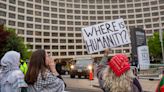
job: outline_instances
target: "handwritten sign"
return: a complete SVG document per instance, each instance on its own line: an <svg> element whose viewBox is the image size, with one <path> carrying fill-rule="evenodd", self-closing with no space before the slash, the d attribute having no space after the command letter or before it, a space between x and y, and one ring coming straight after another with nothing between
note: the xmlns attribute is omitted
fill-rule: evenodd
<svg viewBox="0 0 164 92"><path fill-rule="evenodd" d="M88 53L93 53L101 51L105 49L106 48L116 47L122 45L130 43L130 39L128 35L127 29L123 20L124 19L117 19L117 20L106 22L91 26L83 28L82 27L82 32Z"/></svg>

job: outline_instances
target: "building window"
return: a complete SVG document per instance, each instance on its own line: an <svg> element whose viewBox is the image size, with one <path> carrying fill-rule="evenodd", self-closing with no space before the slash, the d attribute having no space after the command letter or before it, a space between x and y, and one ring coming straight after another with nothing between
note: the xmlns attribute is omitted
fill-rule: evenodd
<svg viewBox="0 0 164 92"><path fill-rule="evenodd" d="M9 3L14 4L16 4L16 1L14 0L9 0Z"/></svg>
<svg viewBox="0 0 164 92"><path fill-rule="evenodd" d="M95 5L89 5L90 10L91 9L95 9ZM89 1L90 1L91 0L89 0Z"/></svg>
<svg viewBox="0 0 164 92"><path fill-rule="evenodd" d="M48 30L50 29L50 26L45 25L44 24L43 29Z"/></svg>
<svg viewBox="0 0 164 92"><path fill-rule="evenodd" d="M58 56L60 54L57 52L52 52L53 57L54 56Z"/></svg>
<svg viewBox="0 0 164 92"><path fill-rule="evenodd" d="M51 11L56 12L57 12L57 8L53 8L52 6Z"/></svg>
<svg viewBox="0 0 164 92"><path fill-rule="evenodd" d="M49 13L43 13L44 18L45 17L49 17Z"/></svg>
<svg viewBox="0 0 164 92"><path fill-rule="evenodd" d="M52 36L57 37L58 37L58 33L52 33Z"/></svg>
<svg viewBox="0 0 164 92"><path fill-rule="evenodd" d="M10 19L8 23L10 24L8 25L15 26L15 21L10 21Z"/></svg>
<svg viewBox="0 0 164 92"><path fill-rule="evenodd" d="M69 8L72 8L74 6L71 4L67 4L68 9Z"/></svg>
<svg viewBox="0 0 164 92"><path fill-rule="evenodd" d="M82 52L79 51L75 53L78 55L82 55Z"/></svg>
<svg viewBox="0 0 164 92"><path fill-rule="evenodd" d="M82 43L82 40L80 39L76 39L76 43Z"/></svg>
<svg viewBox="0 0 164 92"><path fill-rule="evenodd" d="M41 23L41 21L42 23L41 18L35 18L35 22L37 22Z"/></svg>
<svg viewBox="0 0 164 92"><path fill-rule="evenodd" d="M49 11L49 7L44 6L43 9L43 10L48 11Z"/></svg>
<svg viewBox="0 0 164 92"><path fill-rule="evenodd" d="M25 10L21 8L18 8L18 12L20 13L24 13Z"/></svg>
<svg viewBox="0 0 164 92"><path fill-rule="evenodd" d="M74 52L69 52L68 51L69 55L74 55Z"/></svg>
<svg viewBox="0 0 164 92"><path fill-rule="evenodd" d="M49 5L49 0L43 0L43 4Z"/></svg>
<svg viewBox="0 0 164 92"><path fill-rule="evenodd" d="M64 13L65 13L65 9L59 9L59 12Z"/></svg>
<svg viewBox="0 0 164 92"><path fill-rule="evenodd" d="M122 53L122 51L120 50L115 50L116 53Z"/></svg>
<svg viewBox="0 0 164 92"><path fill-rule="evenodd" d="M59 3L59 7L65 7L65 3Z"/></svg>
<svg viewBox="0 0 164 92"><path fill-rule="evenodd" d="M50 43L50 39L44 39L45 44L46 43Z"/></svg>
<svg viewBox="0 0 164 92"><path fill-rule="evenodd" d="M51 14L52 19L53 18L57 18L57 14Z"/></svg>
<svg viewBox="0 0 164 92"><path fill-rule="evenodd" d="M60 33L60 37L65 37L67 35L64 33Z"/></svg>
<svg viewBox="0 0 164 92"><path fill-rule="evenodd" d="M20 22L18 22L18 27L24 27L24 23Z"/></svg>
<svg viewBox="0 0 164 92"><path fill-rule="evenodd" d="M60 29L61 31L65 31L65 27L60 27Z"/></svg>
<svg viewBox="0 0 164 92"><path fill-rule="evenodd" d="M42 15L41 12L37 11L35 11L35 15L37 16L41 16Z"/></svg>
<svg viewBox="0 0 164 92"><path fill-rule="evenodd" d="M27 21L33 21L33 17L27 17Z"/></svg>
<svg viewBox="0 0 164 92"><path fill-rule="evenodd" d="M20 29L19 28L17 33L20 34L24 34L24 30Z"/></svg>
<svg viewBox="0 0 164 92"><path fill-rule="evenodd" d="M22 15L18 15L18 19L20 20L24 20L24 16Z"/></svg>
<svg viewBox="0 0 164 92"><path fill-rule="evenodd" d="M45 23L49 23L50 22L49 19L44 19L43 22Z"/></svg>
<svg viewBox="0 0 164 92"><path fill-rule="evenodd" d="M76 49L82 49L82 47L83 46L80 45L76 46Z"/></svg>
<svg viewBox="0 0 164 92"><path fill-rule="evenodd" d="M52 39L52 43L58 43L58 39Z"/></svg>
<svg viewBox="0 0 164 92"><path fill-rule="evenodd" d="M72 33L68 33L68 37L74 37L74 34Z"/></svg>
<svg viewBox="0 0 164 92"><path fill-rule="evenodd" d="M27 24L27 28L33 28L33 24Z"/></svg>
<svg viewBox="0 0 164 92"><path fill-rule="evenodd" d="M60 49L66 49L66 46L60 46Z"/></svg>
<svg viewBox="0 0 164 92"><path fill-rule="evenodd" d="M35 31L35 35L37 36L41 36L43 34L41 32Z"/></svg>
<svg viewBox="0 0 164 92"><path fill-rule="evenodd" d="M41 10L41 5L35 5L35 9L37 9Z"/></svg>
<svg viewBox="0 0 164 92"><path fill-rule="evenodd" d="M51 5L53 6L57 6L57 2L55 2L51 1Z"/></svg>
<svg viewBox="0 0 164 92"><path fill-rule="evenodd" d="M75 16L75 19L81 19L81 16Z"/></svg>
<svg viewBox="0 0 164 92"><path fill-rule="evenodd" d="M74 40L72 39L68 39L68 43L74 43Z"/></svg>
<svg viewBox="0 0 164 92"><path fill-rule="evenodd" d="M35 49L42 49L42 46L41 45L37 45L36 44Z"/></svg>
<svg viewBox="0 0 164 92"><path fill-rule="evenodd" d="M27 38L27 42L33 42L33 38Z"/></svg>
<svg viewBox="0 0 164 92"><path fill-rule="evenodd" d="M60 52L61 57L62 56L65 56L66 54L66 52Z"/></svg>
<svg viewBox="0 0 164 92"><path fill-rule="evenodd" d="M9 13L9 18L14 18L15 19L16 18L15 14L11 13Z"/></svg>
<svg viewBox="0 0 164 92"><path fill-rule="evenodd" d="M41 43L42 42L41 38L35 38L35 42L40 42Z"/></svg>
<svg viewBox="0 0 164 92"><path fill-rule="evenodd" d="M58 27L56 26L52 26L52 30L58 30Z"/></svg>
<svg viewBox="0 0 164 92"><path fill-rule="evenodd" d="M51 47L53 48L51 49L58 49L58 46L56 45Z"/></svg>
<svg viewBox="0 0 164 92"><path fill-rule="evenodd" d="M6 12L2 11L0 11L0 16L6 17Z"/></svg>
<svg viewBox="0 0 164 92"><path fill-rule="evenodd" d="M45 45L44 48L45 49L50 49L50 46L49 45Z"/></svg>
<svg viewBox="0 0 164 92"><path fill-rule="evenodd" d="M20 6L24 6L26 4L24 2L20 1L18 1L18 5Z"/></svg>
<svg viewBox="0 0 164 92"><path fill-rule="evenodd" d="M33 15L33 11L31 10L27 10L27 14L29 14Z"/></svg>
<svg viewBox="0 0 164 92"><path fill-rule="evenodd" d="M74 4L74 8L80 8L80 5L78 4Z"/></svg>
<svg viewBox="0 0 164 92"><path fill-rule="evenodd" d="M81 37L81 33L76 33L76 37Z"/></svg>
<svg viewBox="0 0 164 92"><path fill-rule="evenodd" d="M60 43L66 43L66 39L60 39Z"/></svg>
<svg viewBox="0 0 164 92"><path fill-rule="evenodd" d="M52 22L51 20L52 24L58 24L58 20L52 20Z"/></svg>
<svg viewBox="0 0 164 92"><path fill-rule="evenodd" d="M33 31L29 30L27 30L27 35L33 35Z"/></svg>
<svg viewBox="0 0 164 92"><path fill-rule="evenodd" d="M71 15L67 15L67 19L73 19L73 16Z"/></svg>
<svg viewBox="0 0 164 92"><path fill-rule="evenodd" d="M67 30L69 31L73 31L73 27L68 27Z"/></svg>
<svg viewBox="0 0 164 92"><path fill-rule="evenodd" d="M67 47L69 48L67 49L74 49L74 46L72 45Z"/></svg>
<svg viewBox="0 0 164 92"><path fill-rule="evenodd" d="M13 6L9 6L9 10L14 11L17 9Z"/></svg>
<svg viewBox="0 0 164 92"><path fill-rule="evenodd" d="M33 4L27 3L27 7L32 8L33 8Z"/></svg>
<svg viewBox="0 0 164 92"><path fill-rule="evenodd" d="M65 25L65 21L60 21L58 22L62 25Z"/></svg>
<svg viewBox="0 0 164 92"><path fill-rule="evenodd" d="M37 25L36 23L35 28L37 29L41 29L41 25Z"/></svg>
<svg viewBox="0 0 164 92"><path fill-rule="evenodd" d="M48 32L44 32L44 36L50 36L50 33Z"/></svg>
<svg viewBox="0 0 164 92"><path fill-rule="evenodd" d="M151 8L153 12L154 11L158 10L158 7L153 7ZM163 8L164 10L164 7Z"/></svg>

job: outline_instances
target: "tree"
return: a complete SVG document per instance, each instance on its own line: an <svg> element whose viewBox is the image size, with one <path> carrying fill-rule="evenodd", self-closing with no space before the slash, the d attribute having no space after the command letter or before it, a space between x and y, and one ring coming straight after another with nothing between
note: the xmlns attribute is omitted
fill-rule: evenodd
<svg viewBox="0 0 164 92"><path fill-rule="evenodd" d="M161 43L159 37L159 32L155 32L152 37L151 36L148 40L148 43L150 55L151 56L159 60L160 58L161 60L162 56ZM164 33L163 36L164 38ZM163 38L163 40L164 40L164 39Z"/></svg>
<svg viewBox="0 0 164 92"><path fill-rule="evenodd" d="M26 47L26 46L21 38L17 36L14 29L8 28L7 30L7 28L2 32L6 32L10 34L7 36L7 38L5 46L3 46L2 51L0 53L0 58L8 51L12 50L20 52L21 56L21 58L25 60L28 59L29 59L29 58L31 54L32 53L28 51L28 47Z"/></svg>

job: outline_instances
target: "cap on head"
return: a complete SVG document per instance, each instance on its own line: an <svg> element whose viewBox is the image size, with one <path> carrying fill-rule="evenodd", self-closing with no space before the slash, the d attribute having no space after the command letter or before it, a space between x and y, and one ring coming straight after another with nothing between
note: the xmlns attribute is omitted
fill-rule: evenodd
<svg viewBox="0 0 164 92"><path fill-rule="evenodd" d="M127 56L123 54L118 54L114 56L113 56L109 62L108 63L109 66L115 74L115 75L119 77L120 76L128 70L130 69L130 67L129 60Z"/></svg>

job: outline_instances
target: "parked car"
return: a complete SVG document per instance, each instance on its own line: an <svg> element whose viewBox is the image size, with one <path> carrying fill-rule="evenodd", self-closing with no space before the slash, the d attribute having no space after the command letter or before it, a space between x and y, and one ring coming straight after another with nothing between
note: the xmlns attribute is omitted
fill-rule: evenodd
<svg viewBox="0 0 164 92"><path fill-rule="evenodd" d="M83 77L88 78L89 76L90 71L94 72L93 71L93 59L79 59L77 60L76 60L75 64L71 65L70 76L71 78L75 78L76 74L80 79L82 77L80 76L85 76Z"/></svg>

